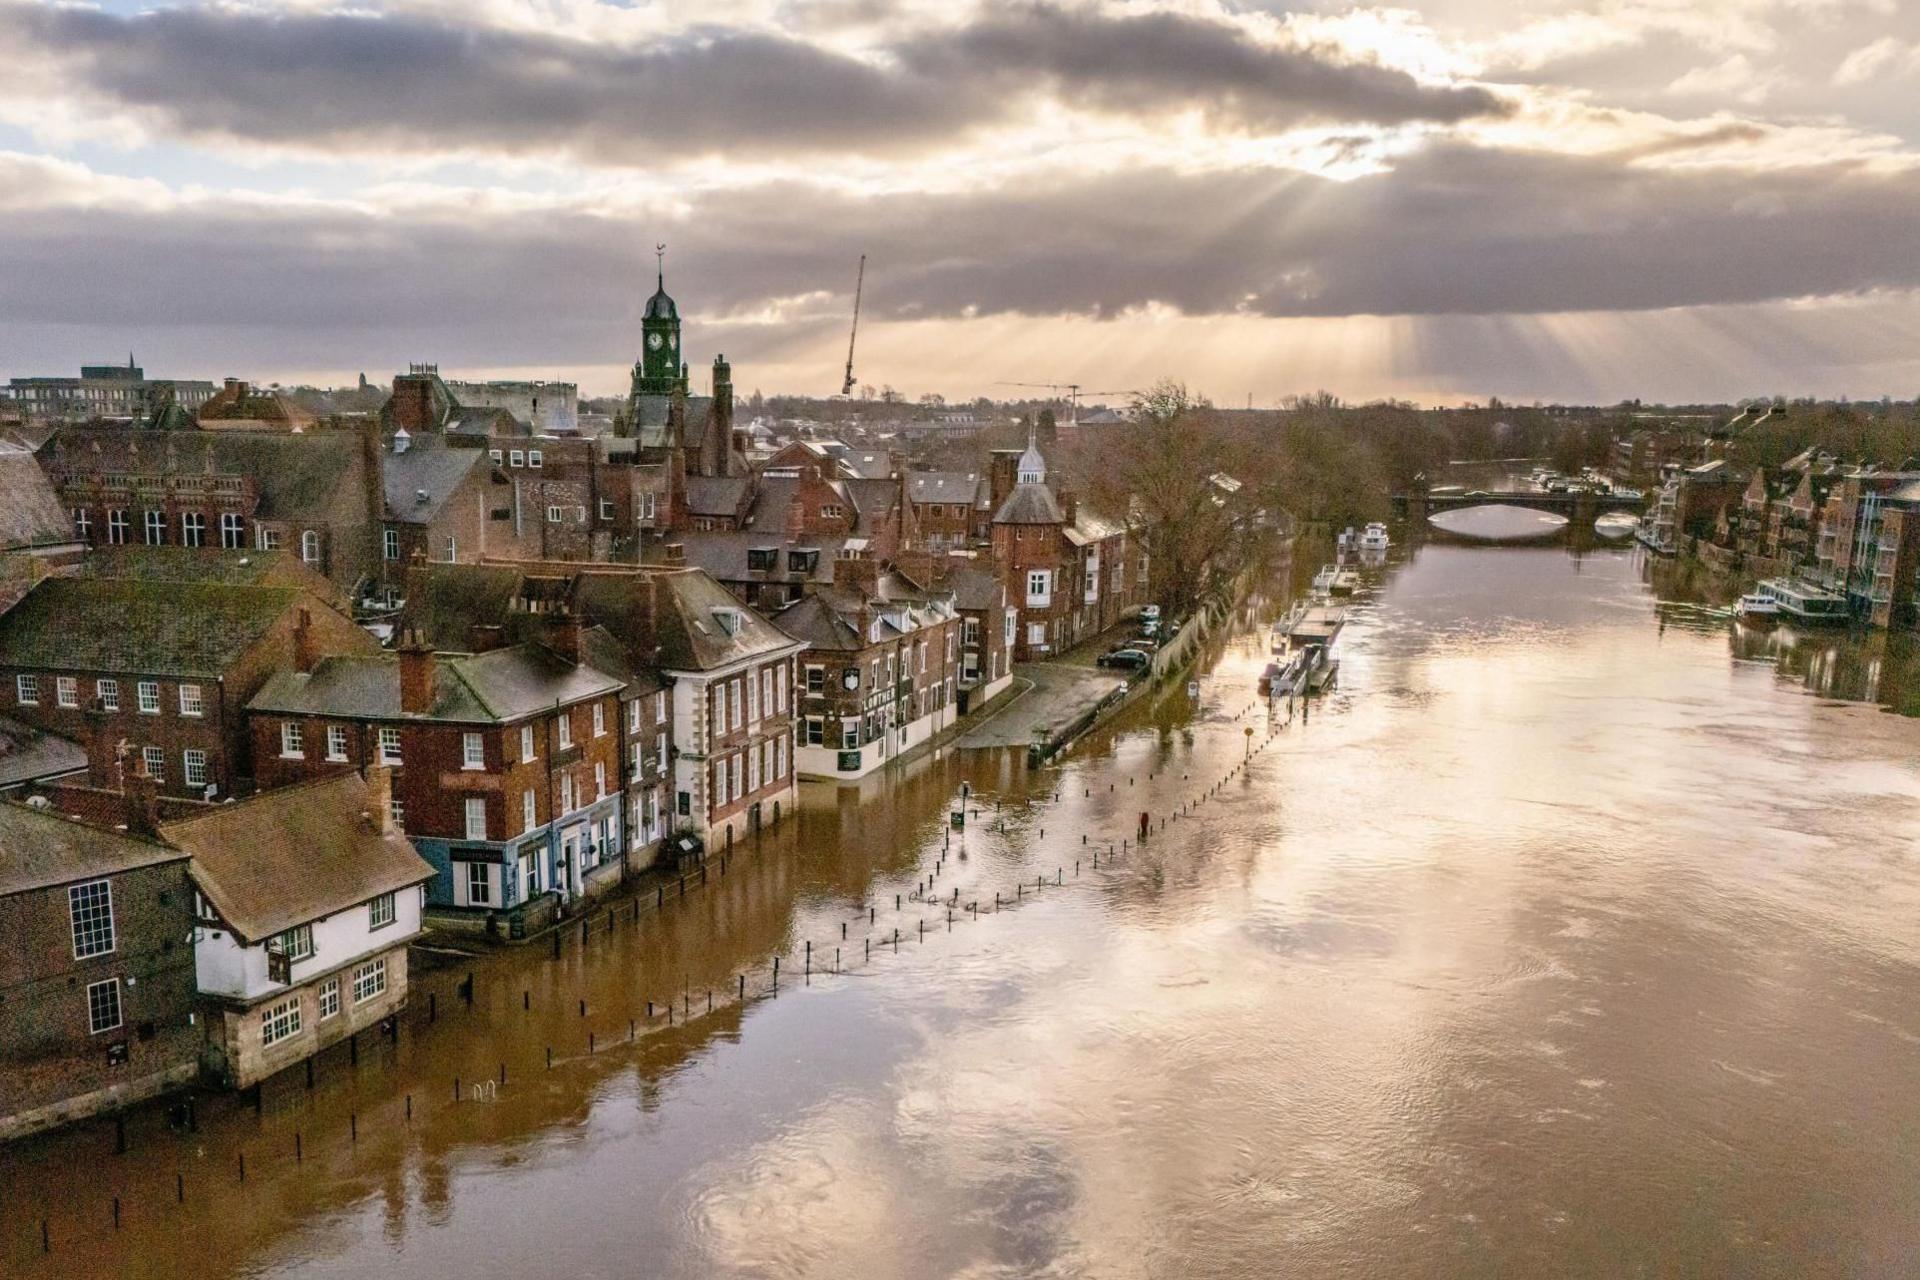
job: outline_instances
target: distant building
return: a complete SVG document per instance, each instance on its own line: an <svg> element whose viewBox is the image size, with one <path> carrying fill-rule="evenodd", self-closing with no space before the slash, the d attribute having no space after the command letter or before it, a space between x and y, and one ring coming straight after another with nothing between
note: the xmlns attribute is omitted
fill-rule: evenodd
<svg viewBox="0 0 1920 1280"><path fill-rule="evenodd" d="M304 431L314 424L316 416L277 390L262 390L241 379L227 378L222 388L200 406L196 418L202 429L224 430Z"/></svg>
<svg viewBox="0 0 1920 1280"><path fill-rule="evenodd" d="M94 419L124 419L143 426L175 425L162 420L171 408L189 420L217 390L209 380L149 380L130 355L128 365L83 366L79 377L14 377L0 392L0 401L26 421L83 423Z"/></svg>
<svg viewBox="0 0 1920 1280"><path fill-rule="evenodd" d="M462 407L505 410L536 434L575 434L580 430L577 385L569 382L529 381L496 381L478 382L447 380L446 386Z"/></svg>

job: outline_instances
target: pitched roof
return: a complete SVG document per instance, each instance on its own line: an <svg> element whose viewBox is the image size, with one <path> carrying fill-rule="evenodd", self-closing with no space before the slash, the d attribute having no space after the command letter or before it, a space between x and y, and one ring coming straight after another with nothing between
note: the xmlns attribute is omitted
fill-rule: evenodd
<svg viewBox="0 0 1920 1280"><path fill-rule="evenodd" d="M1054 495L1044 484L1029 482L1016 485L993 518L994 524L1031 525L1064 524L1064 517Z"/></svg>
<svg viewBox="0 0 1920 1280"><path fill-rule="evenodd" d="M405 452L388 452L382 465L386 519L409 524L430 524L467 478L487 459L484 449L450 446L442 437L414 437Z"/></svg>
<svg viewBox="0 0 1920 1280"><path fill-rule="evenodd" d="M972 504L982 497L985 475L979 472L939 471L910 473L908 477L910 499L917 503L957 503Z"/></svg>
<svg viewBox="0 0 1920 1280"><path fill-rule="evenodd" d="M268 791L184 821L161 824L163 838L191 854L194 881L222 920L249 944L356 906L379 896L423 883L435 873L399 832L381 833L376 817L368 812L369 792L361 776L351 771L310 783Z"/></svg>
<svg viewBox="0 0 1920 1280"><path fill-rule="evenodd" d="M572 664L539 644L525 643L474 655L441 653L434 656L434 699L425 713L408 714L401 707L399 654L390 652L371 656L336 656L323 659L309 672L286 670L274 673L248 705L253 711L377 720L435 721L471 724L509 723L554 707L619 691L623 679L585 664Z"/></svg>
<svg viewBox="0 0 1920 1280"><path fill-rule="evenodd" d="M996 575L969 565L960 565L949 569L945 584L954 592L956 607L965 610L983 610L997 606L1002 598L1002 582Z"/></svg>
<svg viewBox="0 0 1920 1280"><path fill-rule="evenodd" d="M783 631L806 644L810 650L840 651L858 651L867 645L856 628L818 594L809 594L774 614L773 621Z"/></svg>
<svg viewBox="0 0 1920 1280"><path fill-rule="evenodd" d="M49 478L30 451L9 443L0 443L0 551L70 543L77 541L73 526Z"/></svg>
<svg viewBox="0 0 1920 1280"><path fill-rule="evenodd" d="M686 493L689 512L695 515L715 516L719 515L732 516L738 512L751 484L751 476L689 476L686 481Z"/></svg>
<svg viewBox="0 0 1920 1280"><path fill-rule="evenodd" d="M160 843L92 826L46 811L8 802L0 802L0 896L77 882L181 859L185 855Z"/></svg>
<svg viewBox="0 0 1920 1280"><path fill-rule="evenodd" d="M795 639L743 604L715 579L698 569L659 574L662 589L660 615L656 620L656 641L660 648L660 666L670 670L708 670L760 655L769 655L791 650ZM718 621L721 610L737 611L739 626L730 636Z"/></svg>
<svg viewBox="0 0 1920 1280"><path fill-rule="evenodd" d="M789 581L829 583L833 580L833 563L846 539L834 537L793 539L777 528L769 532L747 531L688 531L676 539L684 549L687 563L724 581ZM773 571L757 571L748 569L749 551L771 549L777 551L777 565ZM797 550L819 552L811 574L792 573L788 553Z"/></svg>
<svg viewBox="0 0 1920 1280"><path fill-rule="evenodd" d="M33 668L218 677L304 595L290 587L86 578L48 578L37 584L18 605L0 617L0 665Z"/></svg>
<svg viewBox="0 0 1920 1280"><path fill-rule="evenodd" d="M298 558L292 551L230 550L169 546L122 545L91 548L79 576L106 579L119 579L174 583L216 583L240 586L274 586L304 589L344 614L350 612L350 601L337 585Z"/></svg>
<svg viewBox="0 0 1920 1280"><path fill-rule="evenodd" d="M278 519L310 515L324 508L343 484L358 483L361 442L355 432L330 430L293 434L282 431L129 431L122 428L62 428L41 452L42 463L50 470L136 475L197 474L243 475L256 481L260 495L259 518Z"/></svg>
<svg viewBox="0 0 1920 1280"><path fill-rule="evenodd" d="M75 773L87 769L89 762L86 750L76 742L5 717L0 717L0 786L12 786L31 781Z"/></svg>

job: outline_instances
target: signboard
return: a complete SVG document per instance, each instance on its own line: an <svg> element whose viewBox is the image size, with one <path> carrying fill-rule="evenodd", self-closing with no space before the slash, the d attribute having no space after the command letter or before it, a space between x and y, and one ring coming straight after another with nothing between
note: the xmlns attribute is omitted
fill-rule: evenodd
<svg viewBox="0 0 1920 1280"><path fill-rule="evenodd" d="M843 750L838 753L837 768L840 772L855 772L861 768L862 754L860 750Z"/></svg>
<svg viewBox="0 0 1920 1280"><path fill-rule="evenodd" d="M285 952L276 945L271 944L267 947L268 977L270 982L285 985L291 985L291 960Z"/></svg>

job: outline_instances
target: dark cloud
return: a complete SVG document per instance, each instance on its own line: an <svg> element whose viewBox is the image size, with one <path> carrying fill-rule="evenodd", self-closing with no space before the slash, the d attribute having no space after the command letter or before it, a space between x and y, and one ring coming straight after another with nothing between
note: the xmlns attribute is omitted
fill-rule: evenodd
<svg viewBox="0 0 1920 1280"><path fill-rule="evenodd" d="M700 27L638 47L443 22L423 16L167 9L126 17L80 8L0 6L0 38L15 56L54 65L86 89L177 134L338 149L367 146L416 152L455 148L570 157L610 165L651 165L695 150L749 154L819 148L878 154L955 138L973 127L1018 117L1044 88L1104 111L1136 115L1196 107L1218 121L1263 130L1316 119L1365 122L1450 121L1504 110L1484 89L1425 86L1400 72L1259 45L1233 26L1175 15L1111 16L1038 4L998 10L972 24L904 40L877 63L858 60L799 39L720 27Z"/></svg>
<svg viewBox="0 0 1920 1280"><path fill-rule="evenodd" d="M962 196L842 197L795 184L693 197L685 215L642 225L576 212L494 212L463 206L375 215L330 208L209 201L150 211L82 201L0 211L0 349L22 326L239 327L284 347L281 366L300 366L306 343L402 333L415 354L452 345L523 359L596 363L630 357L635 317L652 281L651 243L670 242L668 279L688 315L706 320L825 290L835 298L798 323L844 324L844 292L857 254L869 253L866 305L877 319L934 319L999 314L1111 316L1153 302L1194 314L1244 313L1258 316L1469 315L1654 309L1920 288L1920 174L1844 166L1777 172L1643 168L1606 157L1574 158L1443 147L1404 160L1394 172L1343 184L1296 174L1137 172ZM0 167L0 189L33 190L30 161Z"/></svg>

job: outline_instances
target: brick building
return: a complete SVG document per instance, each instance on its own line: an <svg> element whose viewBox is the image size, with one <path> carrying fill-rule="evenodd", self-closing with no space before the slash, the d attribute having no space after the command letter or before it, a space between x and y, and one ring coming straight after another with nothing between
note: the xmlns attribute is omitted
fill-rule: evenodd
<svg viewBox="0 0 1920 1280"><path fill-rule="evenodd" d="M835 560L835 580L773 616L773 624L807 645L800 658L799 711L795 756L801 777L854 780L928 741L957 718L962 621L951 590L926 589L866 556Z"/></svg>
<svg viewBox="0 0 1920 1280"><path fill-rule="evenodd" d="M166 796L202 798L210 785L224 798L251 788L253 768L245 705L277 669L311 663L324 654L374 653L379 647L368 633L299 587L80 577L44 579L0 619L0 708L18 720L74 740L89 749L91 786L120 789L122 751L132 750Z"/></svg>
<svg viewBox="0 0 1920 1280"><path fill-rule="evenodd" d="M384 594L391 599L400 591L407 567L415 559L473 563L486 553L491 511L503 485L482 449L452 445L442 437L427 436L416 439L401 431L389 439L383 466L384 500L379 577Z"/></svg>
<svg viewBox="0 0 1920 1280"><path fill-rule="evenodd" d="M560 904L591 894L620 880L630 846L623 824L623 767L629 720L620 700L626 681L589 664L578 614L550 618L543 642L524 642L473 653L438 652L416 633L407 633L398 651L367 657L336 657L274 675L251 702L252 740L263 787L356 769L391 768L391 815L434 869L427 904L452 919L505 930L538 928Z"/></svg>
<svg viewBox="0 0 1920 1280"><path fill-rule="evenodd" d="M79 539L91 546L172 546L208 550L287 550L350 593L372 576L379 565L377 544L385 502L382 477L383 451L377 428L370 420L363 428L317 430L300 434L258 430L145 432L93 427L63 427L38 451L39 462L52 481Z"/></svg>
<svg viewBox="0 0 1920 1280"><path fill-rule="evenodd" d="M23 805L0 803L0 1040L0 1141L127 1105L195 1078L201 1037L193 1022L196 994L191 936L193 892L185 853L136 832L109 832Z"/></svg>

